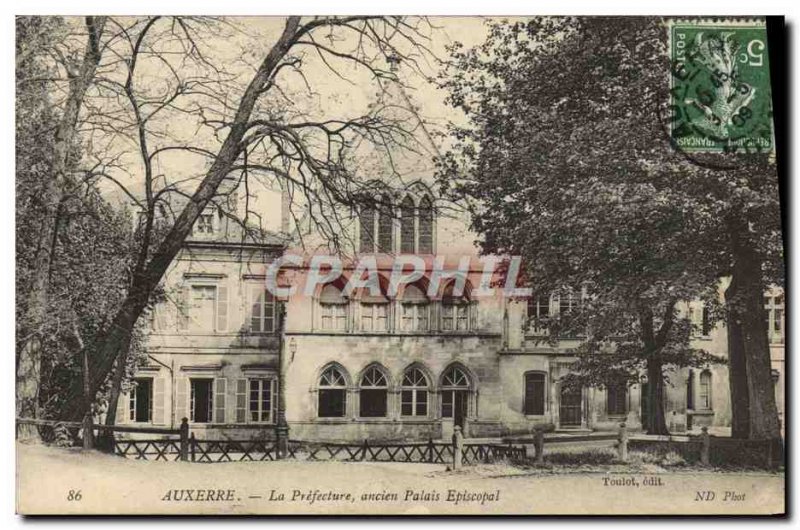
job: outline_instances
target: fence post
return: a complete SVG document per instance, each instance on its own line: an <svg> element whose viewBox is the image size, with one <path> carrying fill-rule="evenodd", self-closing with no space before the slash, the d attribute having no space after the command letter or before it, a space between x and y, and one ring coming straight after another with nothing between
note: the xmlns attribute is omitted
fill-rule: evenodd
<svg viewBox="0 0 800 530"><path fill-rule="evenodd" d="M537 429L534 434L535 460L535 464L543 464L544 462L543 455L544 457L544 431L541 429Z"/></svg>
<svg viewBox="0 0 800 530"><path fill-rule="evenodd" d="M702 427L701 440L701 453L700 458L702 466L706 466L710 465L710 437L708 433L708 427Z"/></svg>
<svg viewBox="0 0 800 530"><path fill-rule="evenodd" d="M623 462L627 462L628 458L628 436L625 422L620 423L618 442L618 456L619 460Z"/></svg>
<svg viewBox="0 0 800 530"><path fill-rule="evenodd" d="M87 450L92 448L94 444L93 441L93 420L91 412L87 412L84 416L83 421L83 449Z"/></svg>
<svg viewBox="0 0 800 530"><path fill-rule="evenodd" d="M188 420L185 416L181 421L180 432L180 461L188 461L188 445L189 429Z"/></svg>
<svg viewBox="0 0 800 530"><path fill-rule="evenodd" d="M454 433L452 437L453 447L453 470L460 470L462 466L463 450L463 446L464 442L463 437L460 426L456 425L454 428Z"/></svg>
<svg viewBox="0 0 800 530"><path fill-rule="evenodd" d="M362 446L361 461L365 460L366 458L368 447L368 439L365 438Z"/></svg>
<svg viewBox="0 0 800 530"><path fill-rule="evenodd" d="M433 464L434 460L433 454L434 450L434 446L432 438L432 436L429 436L427 451L428 451L428 462Z"/></svg>
<svg viewBox="0 0 800 530"><path fill-rule="evenodd" d="M194 432L192 432L190 436L189 446L190 448L191 457L191 461L194 462L196 461L196 450L197 444Z"/></svg>

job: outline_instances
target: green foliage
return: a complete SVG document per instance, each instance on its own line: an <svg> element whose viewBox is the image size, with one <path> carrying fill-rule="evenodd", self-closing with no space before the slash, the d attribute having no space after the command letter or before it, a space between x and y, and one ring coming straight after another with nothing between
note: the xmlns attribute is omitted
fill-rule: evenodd
<svg viewBox="0 0 800 530"><path fill-rule="evenodd" d="M465 51L458 43L452 47L450 64L439 79L449 94L448 102L467 113L468 126L451 128L456 144L440 158L438 177L443 191L468 207L484 253L522 255L527 275L537 297L583 291L588 295L581 306L535 323L549 330L551 342L564 335L585 335L570 383L598 385L638 379L647 360L674 366L695 366L719 360L691 346L692 324L677 310L682 302L698 299L710 305L712 323L725 317L719 302L719 280L730 272L731 263L725 219L746 214L754 231L758 231L767 270L766 281L781 281L780 223L775 168L767 154L715 154L690 156L675 147L669 135L669 66L666 22L657 18L586 18L537 18L526 22L492 24L485 44Z"/></svg>

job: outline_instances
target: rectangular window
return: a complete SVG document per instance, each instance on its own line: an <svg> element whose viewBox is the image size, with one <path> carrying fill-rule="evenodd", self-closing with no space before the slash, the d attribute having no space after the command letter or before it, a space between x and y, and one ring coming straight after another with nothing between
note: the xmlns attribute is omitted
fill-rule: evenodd
<svg viewBox="0 0 800 530"><path fill-rule="evenodd" d="M213 213L203 213L198 216L195 227L195 232L199 234L211 234L214 232L213 221Z"/></svg>
<svg viewBox="0 0 800 530"><path fill-rule="evenodd" d="M411 417L416 416L427 417L428 395L427 390L410 389L401 391L401 415Z"/></svg>
<svg viewBox="0 0 800 530"><path fill-rule="evenodd" d="M454 320L455 306L450 304L446 304L441 306L442 316L442 327L443 331L454 331Z"/></svg>
<svg viewBox="0 0 800 530"><path fill-rule="evenodd" d="M442 304L441 308L442 314L442 331L467 331L469 327L469 306L466 304Z"/></svg>
<svg viewBox="0 0 800 530"><path fill-rule="evenodd" d="M702 302L692 302L689 306L689 318L693 325L696 333L700 333L701 336L706 337L710 334L711 328L710 314L708 309Z"/></svg>
<svg viewBox="0 0 800 530"><path fill-rule="evenodd" d="M191 416L190 421L193 423L211 423L213 420L213 379L207 378L201 379L190 379L191 386L190 405Z"/></svg>
<svg viewBox="0 0 800 530"><path fill-rule="evenodd" d="M623 416L627 414L627 388L623 385L611 385L606 388L607 396L607 414L610 416Z"/></svg>
<svg viewBox="0 0 800 530"><path fill-rule="evenodd" d="M137 384L131 389L129 399L129 420L133 422L142 423L148 423L152 421L152 411L153 381L151 378L137 378L133 381Z"/></svg>
<svg viewBox="0 0 800 530"><path fill-rule="evenodd" d="M711 374L707 370L700 373L699 381L698 404L699 409L704 410L709 410L712 408L711 395Z"/></svg>
<svg viewBox="0 0 800 530"><path fill-rule="evenodd" d="M456 308L456 331L466 331L468 328L469 305L457 305Z"/></svg>
<svg viewBox="0 0 800 530"><path fill-rule="evenodd" d="M540 321L545 320L550 316L550 295L547 296L541 296L533 297L528 299L527 309L529 318L534 320L531 324L531 328L534 333L546 333L546 326Z"/></svg>
<svg viewBox="0 0 800 530"><path fill-rule="evenodd" d="M444 391L442 394L442 417L447 418L453 418L453 403L454 391Z"/></svg>
<svg viewBox="0 0 800 530"><path fill-rule="evenodd" d="M213 285L194 285L191 287L190 314L191 321L194 331L209 333L215 330L216 315L217 287Z"/></svg>
<svg viewBox="0 0 800 530"><path fill-rule="evenodd" d="M387 316L388 304L362 304L361 308L362 324L362 330L367 331L373 331L382 332L387 330Z"/></svg>
<svg viewBox="0 0 800 530"><path fill-rule="evenodd" d="M764 295L768 334L770 342L775 343L782 343L784 340L785 314L784 295Z"/></svg>
<svg viewBox="0 0 800 530"><path fill-rule="evenodd" d="M252 423L273 423L273 390L274 380L261 378L259 379L248 379L249 390L249 404L248 408L249 412L249 421Z"/></svg>
<svg viewBox="0 0 800 530"><path fill-rule="evenodd" d="M319 389L318 404L318 416L323 418L334 417L345 417L346 389L342 388L335 388L333 389Z"/></svg>
<svg viewBox="0 0 800 530"><path fill-rule="evenodd" d="M540 372L532 372L525 374L525 390L524 411L526 415L545 415L545 374Z"/></svg>
<svg viewBox="0 0 800 530"><path fill-rule="evenodd" d="M251 288L250 331L254 333L271 333L275 331L276 321L276 306L275 301L271 293L267 290L259 286Z"/></svg>
<svg viewBox="0 0 800 530"><path fill-rule="evenodd" d="M428 316L429 304L402 304L402 331L424 331L428 329Z"/></svg>
<svg viewBox="0 0 800 530"><path fill-rule="evenodd" d="M360 393L360 406L359 415L362 417L385 417L387 414L387 392L386 388L376 389L361 388Z"/></svg>
<svg viewBox="0 0 800 530"><path fill-rule="evenodd" d="M347 304L333 304L321 303L321 327L323 330L346 331L347 313Z"/></svg>
<svg viewBox="0 0 800 530"><path fill-rule="evenodd" d="M558 300L559 313L563 315L578 308L580 304L580 295L572 291L567 292L563 292L559 295Z"/></svg>
<svg viewBox="0 0 800 530"><path fill-rule="evenodd" d="M702 336L709 336L712 328L709 309L706 305L702 309L701 330Z"/></svg>

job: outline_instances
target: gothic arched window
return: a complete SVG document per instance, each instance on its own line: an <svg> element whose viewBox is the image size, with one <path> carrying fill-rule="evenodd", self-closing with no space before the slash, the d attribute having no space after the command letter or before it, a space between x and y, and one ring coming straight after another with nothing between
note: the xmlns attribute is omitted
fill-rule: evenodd
<svg viewBox="0 0 800 530"><path fill-rule="evenodd" d="M424 286L418 282L405 287L401 303L401 327L402 331L425 331L429 329L430 302L425 292Z"/></svg>
<svg viewBox="0 0 800 530"><path fill-rule="evenodd" d="M381 196L378 212L378 252L389 253L393 253L394 233L393 210L391 197L387 195Z"/></svg>
<svg viewBox="0 0 800 530"><path fill-rule="evenodd" d="M415 207L412 197L407 195L402 202L400 206L400 220L401 226L400 235L401 253L415 253L415 236L416 232L415 219Z"/></svg>
<svg viewBox="0 0 800 530"><path fill-rule="evenodd" d="M420 201L418 211L419 216L418 221L418 252L422 254L429 254L433 253L433 206L429 197L425 196Z"/></svg>
<svg viewBox="0 0 800 530"><path fill-rule="evenodd" d="M359 251L365 253L374 252L375 248L375 216L376 212L374 206L363 206L359 213L360 234L359 243Z"/></svg>
<svg viewBox="0 0 800 530"><path fill-rule="evenodd" d="M401 386L401 416L411 416L424 417L428 415L429 380L423 371L417 367L411 367L404 373Z"/></svg>
<svg viewBox="0 0 800 530"><path fill-rule="evenodd" d="M360 382L359 411L359 417L385 417L387 413L388 381L386 376L383 371L376 366L371 366L363 375Z"/></svg>
<svg viewBox="0 0 800 530"><path fill-rule="evenodd" d="M319 382L318 399L318 417L344 417L346 413L347 378L340 368L336 366L330 366L322 372Z"/></svg>

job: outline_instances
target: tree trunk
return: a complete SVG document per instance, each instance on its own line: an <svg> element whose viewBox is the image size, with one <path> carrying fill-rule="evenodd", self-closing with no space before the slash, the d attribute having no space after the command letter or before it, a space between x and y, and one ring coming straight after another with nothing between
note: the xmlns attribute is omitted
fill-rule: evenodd
<svg viewBox="0 0 800 530"><path fill-rule="evenodd" d="M726 300L741 331L741 345L745 362L749 404L749 439L775 440L780 438L780 428L771 371L771 363L767 324L763 300L765 289L762 272L762 260L756 248L746 221L737 219L729 223L733 258L733 278L736 283L735 297Z"/></svg>
<svg viewBox="0 0 800 530"><path fill-rule="evenodd" d="M664 384L662 363L656 358L652 358L647 360L648 396L650 413L645 426L647 434L664 435L670 434L666 424L664 405Z"/></svg>
<svg viewBox="0 0 800 530"><path fill-rule="evenodd" d="M42 193L44 211L42 215L41 244L35 256L33 278L27 300L27 307L22 320L29 336L20 346L16 372L16 416L36 418L39 414L38 398L41 364L41 327L47 316L49 277L52 256L50 244L55 230L56 212L64 189L69 155L75 138L79 113L86 92L93 78L101 57L100 39L105 23L105 17L86 17L86 25L89 35L81 64L69 81L69 91L62 116L55 131L53 177L42 183ZM18 430L18 436L20 440L36 441L39 437L35 427Z"/></svg>
<svg viewBox="0 0 800 530"><path fill-rule="evenodd" d="M750 431L748 378L744 347L744 341L742 329L740 322L741 317L729 301L737 298L738 286L738 276L733 278L725 293L725 297L728 308L726 321L727 327L728 349L729 385L730 390L732 419L731 424L733 438L748 438Z"/></svg>
<svg viewBox="0 0 800 530"><path fill-rule="evenodd" d="M128 295L107 331L98 337L96 357L93 364L92 383L92 392L96 393L107 378L124 347L129 342L134 325L144 309L151 294L180 250L196 219L215 195L219 186L227 175L241 152L243 139L256 103L264 88L293 43L300 21L299 17L289 17L281 37L267 55L245 91L230 127L230 131L202 182L180 214L172 228L158 247L142 273L134 278ZM80 393L79 389L70 388L69 402L79 403L75 398ZM82 411L73 409L69 417L82 418Z"/></svg>

